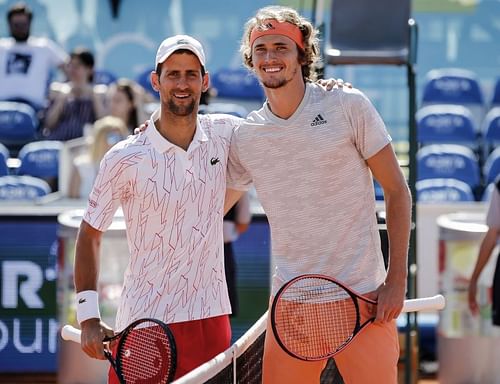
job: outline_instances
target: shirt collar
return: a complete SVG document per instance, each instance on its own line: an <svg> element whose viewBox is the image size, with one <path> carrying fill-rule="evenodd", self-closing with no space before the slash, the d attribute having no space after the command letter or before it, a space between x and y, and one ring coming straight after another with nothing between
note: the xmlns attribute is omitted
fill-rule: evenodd
<svg viewBox="0 0 500 384"><path fill-rule="evenodd" d="M311 88L316 86L309 82L305 83L305 90L304 95L300 103L297 108L291 116L287 119L283 119L277 116L272 112L270 108L267 99L264 105L264 112L267 118L271 121L278 125L287 125L292 124L300 117L301 113L307 104L308 104L311 93Z"/></svg>
<svg viewBox="0 0 500 384"><path fill-rule="evenodd" d="M148 127L145 132L146 135L149 139L156 150L161 153L166 152L172 149L181 149L174 144L170 142L160 134L155 125L155 121L159 120L160 114L160 109L156 109L152 114L148 122ZM200 116L198 115L197 119L196 130L193 139L188 148L187 152L190 152L199 146L203 142L208 141L208 137L201 124L200 123Z"/></svg>

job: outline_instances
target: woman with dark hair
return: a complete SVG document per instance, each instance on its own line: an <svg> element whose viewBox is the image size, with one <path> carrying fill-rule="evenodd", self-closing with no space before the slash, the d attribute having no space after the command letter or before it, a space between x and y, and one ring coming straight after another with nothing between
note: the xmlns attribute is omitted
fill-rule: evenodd
<svg viewBox="0 0 500 384"><path fill-rule="evenodd" d="M125 124L131 133L139 124L146 120L146 116L144 115L143 108L145 93L141 86L129 79L121 78L109 86L107 93L107 112L112 116L120 118Z"/></svg>
<svg viewBox="0 0 500 384"><path fill-rule="evenodd" d="M101 100L97 95L93 85L94 65L94 57L91 52L83 48L76 48L70 55L70 59L67 70L68 82L64 83L60 83L54 82L51 86L51 92L49 97L50 103L45 117L43 133L44 138L50 140L58 140L65 141L83 136L85 124L93 124L95 120L104 114L103 108Z"/></svg>

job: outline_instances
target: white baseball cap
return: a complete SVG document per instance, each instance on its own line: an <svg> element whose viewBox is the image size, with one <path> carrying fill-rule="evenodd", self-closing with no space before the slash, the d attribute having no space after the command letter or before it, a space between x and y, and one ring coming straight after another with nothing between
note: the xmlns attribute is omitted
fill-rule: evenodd
<svg viewBox="0 0 500 384"><path fill-rule="evenodd" d="M158 64L162 63L171 55L175 52L182 49L188 50L192 52L196 55L200 62L203 67L205 67L205 56L203 48L200 42L192 37L187 35L178 35L167 38L160 45L157 52L156 57L155 64L155 68L157 68Z"/></svg>

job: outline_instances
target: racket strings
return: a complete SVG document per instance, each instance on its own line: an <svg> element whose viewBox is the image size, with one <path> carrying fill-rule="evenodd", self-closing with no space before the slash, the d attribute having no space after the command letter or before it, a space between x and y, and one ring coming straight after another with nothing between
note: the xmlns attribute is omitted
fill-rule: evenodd
<svg viewBox="0 0 500 384"><path fill-rule="evenodd" d="M317 278L300 280L286 288L277 304L276 315L276 329L280 339L288 350L300 356L315 359L326 357L340 349L352 338L357 322L357 308L352 298L344 289L333 282Z"/></svg>
<svg viewBox="0 0 500 384"><path fill-rule="evenodd" d="M166 383L172 369L173 371L172 352L169 338L164 329L152 321L144 327L144 323L140 324L141 328L134 328L131 332L126 335L117 354L117 361L119 365L119 369L126 383L143 384Z"/></svg>

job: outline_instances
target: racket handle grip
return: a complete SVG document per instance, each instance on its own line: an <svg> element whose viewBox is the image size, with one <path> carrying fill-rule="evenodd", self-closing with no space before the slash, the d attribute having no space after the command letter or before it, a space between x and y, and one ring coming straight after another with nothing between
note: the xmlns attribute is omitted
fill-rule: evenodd
<svg viewBox="0 0 500 384"><path fill-rule="evenodd" d="M402 312L413 312L423 310L440 310L444 308L446 304L446 300L445 300L444 296L439 294L431 297L419 298L417 299L405 300Z"/></svg>
<svg viewBox="0 0 500 384"><path fill-rule="evenodd" d="M81 343L81 330L77 329L70 325L65 325L61 330L61 335L64 340L71 341L78 343Z"/></svg>

